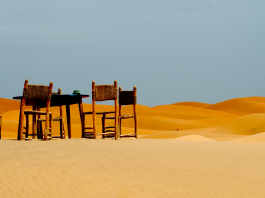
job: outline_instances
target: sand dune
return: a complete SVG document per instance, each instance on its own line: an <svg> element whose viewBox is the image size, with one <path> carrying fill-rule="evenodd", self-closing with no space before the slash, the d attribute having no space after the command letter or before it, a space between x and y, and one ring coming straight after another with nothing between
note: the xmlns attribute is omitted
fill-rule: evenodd
<svg viewBox="0 0 265 198"><path fill-rule="evenodd" d="M180 102L178 103L174 103L171 105L182 105L186 106L199 107L205 107L211 105L207 103L195 102Z"/></svg>
<svg viewBox="0 0 265 198"><path fill-rule="evenodd" d="M260 133L248 136L243 137L236 139L226 141L228 142L243 143L264 143L265 141L265 132L261 133Z"/></svg>
<svg viewBox="0 0 265 198"><path fill-rule="evenodd" d="M209 138L206 138L202 136L198 135L188 135L186 136L181 136L183 137L176 138L176 140L180 140L191 141L209 141L214 142L216 141Z"/></svg>
<svg viewBox="0 0 265 198"><path fill-rule="evenodd" d="M144 116L140 116L138 117L139 123L139 128L143 129L158 130L173 130L173 131L189 129L198 128L205 127L194 124L187 124L180 122L182 121L174 120L167 120L164 118L162 119L158 117L150 117Z"/></svg>
<svg viewBox="0 0 265 198"><path fill-rule="evenodd" d="M231 117L235 118L239 116L230 113L222 112L224 111L211 110L203 108L187 106L177 105L161 105L159 106L154 107L149 111L145 111L152 115L153 113L153 116L164 116L177 118L182 119L200 119L207 118L226 117Z"/></svg>
<svg viewBox="0 0 265 198"><path fill-rule="evenodd" d="M265 114L249 114L251 115L244 116L237 119L225 125L214 131L214 133L230 134L239 135L251 135L263 132L265 131Z"/></svg>
<svg viewBox="0 0 265 198"><path fill-rule="evenodd" d="M264 172L265 156L263 151L265 147L265 98L260 97L234 99L211 105L203 103L187 102L152 107L137 105L139 130L138 129L139 139L125 138L116 141L109 139L102 139L99 135L97 140L81 139L81 125L78 105L71 105L72 139L45 141L36 140L30 141L20 141L0 140L0 178L2 182L0 186L0 197L155 197L181 197L185 198L198 197L244 197L264 197L265 171ZM0 114L3 118L2 139L16 139L19 113L19 101L0 98ZM122 121L122 134L133 133L134 129L132 120ZM114 111L114 105L97 104L97 111ZM122 114L132 114L132 106L125 106ZM96 118L97 132L101 132L101 117ZM55 135L59 133L59 124L54 122L53 131ZM59 115L59 107L51 107L54 117ZM92 116L87 116L86 125L92 127ZM84 104L84 111L91 111L91 104ZM107 125L113 125L112 121L107 120ZM238 144L240 143L257 143L255 144Z"/></svg>
<svg viewBox="0 0 265 198"><path fill-rule="evenodd" d="M225 101L211 105L210 105L204 108L208 109L217 110L231 113L233 114L244 115L256 113L265 113L265 97L247 97L245 98L237 98Z"/></svg>
<svg viewBox="0 0 265 198"><path fill-rule="evenodd" d="M20 101L7 99L3 98L0 98L0 114L1 114L8 111L15 110L19 109L20 107Z"/></svg>
<svg viewBox="0 0 265 198"><path fill-rule="evenodd" d="M238 118L234 118L228 117L229 118L221 117L210 118L202 119L177 119L161 116L157 116L156 118L167 120L171 120L170 121L184 124L191 125L196 125L198 129L199 128L208 127L221 126L228 123L233 121L234 120Z"/></svg>
<svg viewBox="0 0 265 198"><path fill-rule="evenodd" d="M214 127L210 128L193 129L178 131L152 131L154 132L141 137L143 139L174 139L185 136L194 135L199 135L204 137L210 139L222 142L225 141L236 139L243 137L246 137L243 135L225 134L217 133L212 133L219 127Z"/></svg>

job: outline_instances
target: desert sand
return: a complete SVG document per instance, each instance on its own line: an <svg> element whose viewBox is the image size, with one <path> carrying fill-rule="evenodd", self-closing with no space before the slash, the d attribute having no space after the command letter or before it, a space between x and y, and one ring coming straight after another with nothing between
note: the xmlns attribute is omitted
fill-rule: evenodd
<svg viewBox="0 0 265 198"><path fill-rule="evenodd" d="M50 141L33 140L29 141L16 141L20 102L15 100L0 98L0 115L3 119L2 128L2 139L0 143L1 152L0 157L0 177L1 181L0 190L0 197L264 197L265 193L265 97L246 97L233 99L214 104L209 104L197 102L184 102L150 107L138 104L137 108L139 127L139 139L129 138L120 139L116 141L111 139L82 139L79 113L77 105L71 105L72 139L54 139ZM133 131L133 121L125 120L122 126L122 132L128 133ZM114 106L98 104L97 110L113 110ZM126 114L132 111L131 106L125 106L122 111ZM55 116L59 114L59 108L54 106L51 110ZM84 104L84 111L91 111L91 104ZM59 134L59 126L55 122L53 132ZM97 127L100 131L100 117L97 117ZM88 118L87 125L92 125L92 118Z"/></svg>

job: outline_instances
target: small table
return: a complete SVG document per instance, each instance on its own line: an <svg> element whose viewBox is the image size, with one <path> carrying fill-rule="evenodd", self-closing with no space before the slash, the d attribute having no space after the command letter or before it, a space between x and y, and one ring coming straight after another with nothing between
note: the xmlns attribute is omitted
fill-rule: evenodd
<svg viewBox="0 0 265 198"><path fill-rule="evenodd" d="M71 128L70 109L70 105L74 104L78 104L79 108L81 124L83 124L83 109L82 98L90 97L88 96L90 95L82 94L52 94L50 107L51 106L60 106L65 105L66 107L67 124L68 132L68 138L71 138ZM37 106L38 108L42 108L46 107L46 102L27 101L26 107L27 106L33 106L33 110L36 110ZM21 100L22 98L22 96L16 96L12 98L14 99ZM20 119L19 121L19 127L20 125Z"/></svg>

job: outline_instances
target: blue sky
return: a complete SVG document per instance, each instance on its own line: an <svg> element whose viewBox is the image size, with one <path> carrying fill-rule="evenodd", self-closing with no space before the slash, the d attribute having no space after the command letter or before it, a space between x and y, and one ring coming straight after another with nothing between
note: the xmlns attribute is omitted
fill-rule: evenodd
<svg viewBox="0 0 265 198"><path fill-rule="evenodd" d="M0 1L0 73L1 93L0 97L7 98L22 94L24 80L28 79L30 84L47 84L53 80L55 90L61 86L63 93L72 93L74 89L79 89L82 93L91 94L91 83L93 79L98 84L111 84L116 79L119 85L124 89L131 90L135 84L138 88L138 103L149 106L153 106L185 101L193 101L209 103L214 103L233 98L253 96L265 96L264 82L265 66L265 1L235 0L189 0L183 1L163 0L116 0L112 1L106 0L91 1L87 0L53 0L41 1L23 0ZM91 103L91 97L83 102Z"/></svg>

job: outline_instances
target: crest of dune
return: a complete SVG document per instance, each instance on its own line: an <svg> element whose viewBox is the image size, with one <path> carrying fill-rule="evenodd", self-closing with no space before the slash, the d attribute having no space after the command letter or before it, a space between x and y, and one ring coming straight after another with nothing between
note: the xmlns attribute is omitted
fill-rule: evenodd
<svg viewBox="0 0 265 198"><path fill-rule="evenodd" d="M222 126L218 129L213 132L215 133L229 134L238 135L251 135L263 132L265 131L265 114L260 114L262 113L258 114L252 114L241 117L227 124Z"/></svg>
<svg viewBox="0 0 265 198"><path fill-rule="evenodd" d="M174 103L171 105L181 105L185 106L200 107L206 107L210 105L211 104L199 102L180 102L178 103Z"/></svg>
<svg viewBox="0 0 265 198"><path fill-rule="evenodd" d="M261 143L265 142L265 132L261 133L260 133L249 136L239 138L227 141L227 142L242 143Z"/></svg>
<svg viewBox="0 0 265 198"><path fill-rule="evenodd" d="M265 113L265 97L247 97L243 98L237 98L220 102L206 107L204 108L209 109L227 112L234 114L240 115L244 115L256 113Z"/></svg>
<svg viewBox="0 0 265 198"><path fill-rule="evenodd" d="M208 109L198 107L179 105L161 105L154 107L149 110L147 110L144 112L142 112L142 114L151 116L164 116L176 118L181 119L203 119L207 118L226 117L231 117L235 118L238 117L237 115L221 111Z"/></svg>
<svg viewBox="0 0 265 198"><path fill-rule="evenodd" d="M175 139L182 138L182 136L185 140L186 138L191 140L192 139L199 136L212 140L219 141L217 142L222 142L230 140L239 139L237 138L246 137L243 135L223 134L219 133L213 133L215 130L219 128L220 127L212 127L210 128L201 128L184 130L176 131L149 131L149 133L144 133L146 134L140 138L145 139ZM203 139L201 138L197 139L199 140Z"/></svg>
<svg viewBox="0 0 265 198"><path fill-rule="evenodd" d="M180 140L193 141L210 141L215 142L217 141L208 138L202 137L204 136L196 135L186 135L188 136L184 136L177 138L176 139L176 140Z"/></svg>

